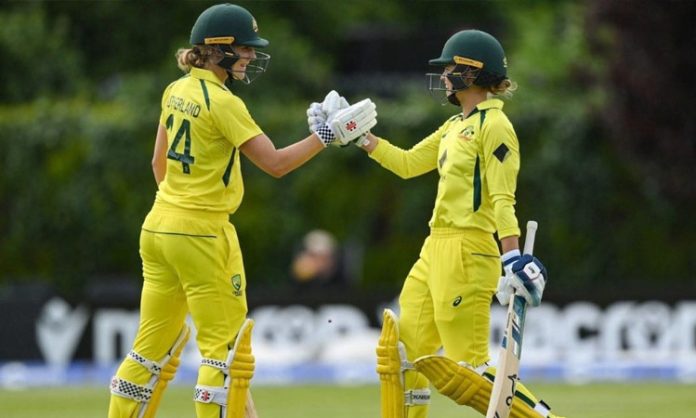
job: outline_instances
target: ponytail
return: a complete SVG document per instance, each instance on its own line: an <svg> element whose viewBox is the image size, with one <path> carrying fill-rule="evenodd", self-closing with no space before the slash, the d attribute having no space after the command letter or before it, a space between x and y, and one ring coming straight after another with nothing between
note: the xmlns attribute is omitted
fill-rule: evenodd
<svg viewBox="0 0 696 418"><path fill-rule="evenodd" d="M192 67L201 68L205 68L208 62L217 63L222 58L222 54L218 47L201 45L197 45L190 48L179 48L176 54L177 65L183 72L188 73Z"/></svg>

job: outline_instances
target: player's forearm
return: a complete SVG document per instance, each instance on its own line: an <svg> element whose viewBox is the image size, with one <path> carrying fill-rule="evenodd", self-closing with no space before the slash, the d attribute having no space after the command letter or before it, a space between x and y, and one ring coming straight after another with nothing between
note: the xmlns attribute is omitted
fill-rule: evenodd
<svg viewBox="0 0 696 418"><path fill-rule="evenodd" d="M500 238L501 249L503 254L507 253L507 252L512 250L519 249L519 237L515 235L511 235L513 236L508 236L501 239Z"/></svg>
<svg viewBox="0 0 696 418"><path fill-rule="evenodd" d="M153 164L152 165L154 177L157 185L158 185L163 181L166 174L166 161L162 164L157 162L153 160Z"/></svg>
<svg viewBox="0 0 696 418"><path fill-rule="evenodd" d="M272 157L267 163L259 166L269 174L277 178L282 177L300 167L324 149L324 146L314 133L306 138L281 149L275 150Z"/></svg>
<svg viewBox="0 0 696 418"><path fill-rule="evenodd" d="M324 147L321 142L316 136L316 134L313 134L302 140L281 149L277 150L278 157L275 169L276 173L282 176L291 172L303 165L312 158L324 149Z"/></svg>
<svg viewBox="0 0 696 418"><path fill-rule="evenodd" d="M379 137L377 137L371 133L368 133L367 137L368 141L366 144L361 147L361 148L365 150L368 154L373 152L375 148L378 144L380 140Z"/></svg>
<svg viewBox="0 0 696 418"><path fill-rule="evenodd" d="M153 155L151 163L154 176L158 186L163 180L166 174L167 156L167 135L166 128L160 124L158 128Z"/></svg>
<svg viewBox="0 0 696 418"><path fill-rule="evenodd" d="M241 152L253 162L258 167L268 174L274 177L279 178L296 169L308 161L325 148L315 134L309 136L302 140L281 149L276 149L273 143L264 133L245 142L240 148Z"/></svg>

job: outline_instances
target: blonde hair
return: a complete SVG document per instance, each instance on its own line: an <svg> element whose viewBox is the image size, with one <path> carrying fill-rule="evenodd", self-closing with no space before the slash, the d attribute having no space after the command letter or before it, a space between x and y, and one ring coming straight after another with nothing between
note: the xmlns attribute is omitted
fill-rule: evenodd
<svg viewBox="0 0 696 418"><path fill-rule="evenodd" d="M512 97L514 92L518 89L518 85L516 82L506 78L497 84L489 87L489 94L496 96L502 96L506 98Z"/></svg>
<svg viewBox="0 0 696 418"><path fill-rule="evenodd" d="M192 67L201 68L205 68L208 63L215 64L219 62L222 57L222 53L216 46L201 45L197 45L192 48L179 48L176 53L177 66L186 73L190 72Z"/></svg>

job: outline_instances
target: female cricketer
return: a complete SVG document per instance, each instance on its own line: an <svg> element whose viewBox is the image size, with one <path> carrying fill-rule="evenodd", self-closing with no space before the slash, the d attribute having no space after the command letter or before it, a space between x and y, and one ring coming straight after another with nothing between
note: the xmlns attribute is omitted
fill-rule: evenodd
<svg viewBox="0 0 696 418"><path fill-rule="evenodd" d="M247 282L236 230L227 218L240 206L244 190L240 167L240 152L271 176L280 177L304 164L332 142L346 143L376 124L374 105L351 107L341 115L357 122L350 133L325 125L317 126L311 136L278 150L254 121L242 100L230 91L231 82L250 82L266 69L270 56L255 49L267 47L269 42L258 35L257 22L247 9L231 4L219 4L204 10L193 26L190 39L192 47L178 51L178 65L187 73L164 90L152 164L158 188L153 206L142 226L140 244L144 281L141 297L139 329L131 351L121 364L111 382L109 418L154 417L163 392L178 368L180 354L190 333L184 319L189 312L197 331L197 344L202 358L194 396L196 415L200 418L240 418L244 416L249 384L255 366L250 344L253 322L247 318L246 288ZM332 114L341 98L333 91L322 104Z"/></svg>
<svg viewBox="0 0 696 418"><path fill-rule="evenodd" d="M409 150L404 150L370 133L362 146L373 160L403 178L411 178L437 169L439 174L437 194L430 222L430 234L424 242L419 257L406 277L399 299L400 318L390 311L385 312L382 333L377 351L381 388L383 418L425 417L430 399L429 380L419 372L417 358L434 354L442 347L446 356L459 363L460 370L443 370L438 380L450 383L446 394L461 404L467 404L485 414L495 369L488 367L489 356L490 302L496 290L504 297L514 290L535 307L539 304L547 275L539 259L520 254L518 240L520 232L514 209L517 177L520 165L519 145L513 126L503 112L503 102L497 97L510 95L517 85L507 78L507 63L502 46L492 35L478 30L464 30L453 35L445 44L440 57L430 60L431 65L444 67L442 72L430 74L430 89L444 92L448 101L462 110ZM512 417L553 417L545 403L536 400L523 385L518 385L518 396L524 402L515 402L511 413ZM506 274L497 290L501 270L501 259ZM530 268L539 274L526 275Z"/></svg>

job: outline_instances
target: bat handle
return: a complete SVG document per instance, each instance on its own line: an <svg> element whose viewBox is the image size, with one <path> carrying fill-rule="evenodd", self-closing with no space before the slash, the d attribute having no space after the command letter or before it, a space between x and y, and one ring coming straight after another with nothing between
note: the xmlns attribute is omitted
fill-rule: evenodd
<svg viewBox="0 0 696 418"><path fill-rule="evenodd" d="M525 239L523 254L527 254L532 255L533 253L535 239L536 233L538 226L538 222L531 220L527 222L527 229Z"/></svg>

